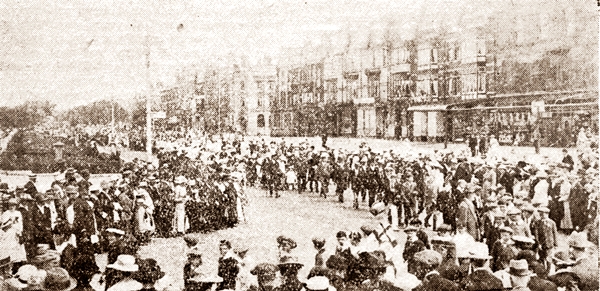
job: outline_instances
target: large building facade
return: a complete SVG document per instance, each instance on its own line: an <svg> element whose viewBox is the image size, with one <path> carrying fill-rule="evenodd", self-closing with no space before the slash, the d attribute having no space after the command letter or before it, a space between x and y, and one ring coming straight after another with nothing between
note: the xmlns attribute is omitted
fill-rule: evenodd
<svg viewBox="0 0 600 291"><path fill-rule="evenodd" d="M277 135L318 135L389 138L434 142L461 141L473 134L494 135L504 144L526 144L531 142L534 134L540 133L543 145L566 146L569 138L583 126L598 133L598 112L597 69L585 61L586 57L573 52L578 48L558 45L550 40L546 40L546 47L540 47L545 40L530 41L534 38L517 32L501 33L477 26L458 31L442 33L438 30L420 31L417 38L360 47L349 46L341 52L332 53L315 62L278 68L278 105L270 109L283 117L276 117ZM587 59L598 60L597 51L590 50ZM575 34L564 36L576 39ZM517 21L516 27L524 25Z"/></svg>

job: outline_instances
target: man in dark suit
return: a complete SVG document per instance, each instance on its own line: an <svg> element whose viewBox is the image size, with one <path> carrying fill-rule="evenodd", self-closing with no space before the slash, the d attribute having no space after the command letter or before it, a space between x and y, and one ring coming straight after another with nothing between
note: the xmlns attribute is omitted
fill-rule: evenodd
<svg viewBox="0 0 600 291"><path fill-rule="evenodd" d="M574 161L571 155L569 155L568 151L566 148L562 150L563 154L563 158L561 162L567 166L568 171L572 171L574 167Z"/></svg>
<svg viewBox="0 0 600 291"><path fill-rule="evenodd" d="M456 291L460 290L458 284L442 277L436 269L441 265L442 257L438 252L430 250L425 250L415 254L413 261L414 265L414 274L422 283L412 290L417 291Z"/></svg>
<svg viewBox="0 0 600 291"><path fill-rule="evenodd" d="M473 169L471 165L465 160L459 160L460 163L457 166L454 174L452 180L452 184L455 188L456 187L459 180L463 180L469 183L472 179L473 173Z"/></svg>
<svg viewBox="0 0 600 291"><path fill-rule="evenodd" d="M238 263L232 250L230 242L226 240L222 240L220 243L219 248L221 255L218 261L218 276L224 279L218 286L217 290L221 290L228 289L234 290L236 286L236 278L239 272L239 268Z"/></svg>
<svg viewBox="0 0 600 291"><path fill-rule="evenodd" d="M541 219L537 220L532 227L532 231L535 239L536 245L537 250L538 248L539 260L545 264L547 264L547 258L551 253L554 248L558 247L558 237L556 225L554 221L549 218L549 209L546 207L542 207L537 210L541 215Z"/></svg>
<svg viewBox="0 0 600 291"><path fill-rule="evenodd" d="M85 193L78 194L78 189L74 186L67 186L66 192L71 195L74 215L73 232L76 237L78 246L83 241L91 240L91 236L96 234L96 223L94 211L94 203L89 199L89 195Z"/></svg>
<svg viewBox="0 0 600 291"><path fill-rule="evenodd" d="M35 199L36 203L29 209L30 213L30 219L32 230L31 232L33 245L44 244L48 244L54 250L54 243L52 230L51 213L50 207L47 204L48 198L46 194L42 193L35 193Z"/></svg>
<svg viewBox="0 0 600 291"><path fill-rule="evenodd" d="M458 209L457 221L457 225L461 225L465 227L467 231L476 241L480 241L480 229L477 211L475 206L473 202L475 198L475 194L481 187L472 184L468 184L465 190L466 197L460 202Z"/></svg>
<svg viewBox="0 0 600 291"><path fill-rule="evenodd" d="M38 192L37 188L35 184L37 180L37 176L34 174L30 174L29 176L29 180L24 186L24 193L26 193L32 196L33 196Z"/></svg>
<svg viewBox="0 0 600 291"><path fill-rule="evenodd" d="M471 154L474 158L477 154L478 144L478 136L474 135L473 135L469 137L469 147L471 151Z"/></svg>
<svg viewBox="0 0 600 291"><path fill-rule="evenodd" d="M279 170L275 155L271 156L267 155L263 161L261 169L262 174L264 177L265 182L269 192L269 196L273 198L273 192L275 192L275 197L277 198L279 197L278 186L279 185L278 180L280 176L279 174Z"/></svg>
<svg viewBox="0 0 600 291"><path fill-rule="evenodd" d="M489 261L491 258L486 244L482 243L475 243L470 249L471 265L474 271L461 281L460 285L462 290L495 290L499 291L504 289L503 284L501 280L494 275L489 267Z"/></svg>

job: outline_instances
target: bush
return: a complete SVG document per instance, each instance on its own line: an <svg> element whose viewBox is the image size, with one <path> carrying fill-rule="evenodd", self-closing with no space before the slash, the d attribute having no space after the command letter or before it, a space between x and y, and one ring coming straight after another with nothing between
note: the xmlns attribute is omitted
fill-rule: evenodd
<svg viewBox="0 0 600 291"><path fill-rule="evenodd" d="M98 153L94 148L81 146L75 147L74 142L60 137L55 137L44 134L36 134L29 132L18 132L9 143L5 152L0 155L0 169L9 171L18 170L30 170L35 173L47 173L59 171L61 172L70 167L80 170L88 168L91 174L110 173L114 173L119 171L122 165L122 161L117 157ZM53 144L60 141L65 144L62 161L56 161L54 154Z"/></svg>

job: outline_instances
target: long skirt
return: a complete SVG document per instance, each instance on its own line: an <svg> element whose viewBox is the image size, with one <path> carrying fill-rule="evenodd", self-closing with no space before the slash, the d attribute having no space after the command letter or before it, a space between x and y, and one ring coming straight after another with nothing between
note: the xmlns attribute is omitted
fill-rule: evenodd
<svg viewBox="0 0 600 291"><path fill-rule="evenodd" d="M176 203L175 206L175 211L174 220L173 227L174 225L174 230L179 233L184 233L186 230L185 215L186 217L185 208L185 203Z"/></svg>
<svg viewBox="0 0 600 291"><path fill-rule="evenodd" d="M563 202L564 212L563 218L560 223L560 228L568 230L573 229L573 226L571 218L570 206L568 201L564 201L566 202Z"/></svg>
<svg viewBox="0 0 600 291"><path fill-rule="evenodd" d="M19 262L26 261L26 255L25 246L19 242L16 232L14 228L10 228L5 232L0 230L0 258L10 257L10 262Z"/></svg>

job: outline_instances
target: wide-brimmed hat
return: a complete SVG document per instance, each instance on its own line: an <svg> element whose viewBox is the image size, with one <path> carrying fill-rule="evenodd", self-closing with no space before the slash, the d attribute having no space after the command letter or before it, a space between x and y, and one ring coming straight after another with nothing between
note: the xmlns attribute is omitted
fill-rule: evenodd
<svg viewBox="0 0 600 291"><path fill-rule="evenodd" d="M257 276L264 276L271 277L271 276L274 278L279 270L277 266L273 264L269 263L261 263L256 266L250 271L251 274Z"/></svg>
<svg viewBox="0 0 600 291"><path fill-rule="evenodd" d="M136 272L139 270L139 266L136 264L135 259L133 256L129 255L119 255L116 260L115 263L107 265L107 268L109 268L125 272Z"/></svg>
<svg viewBox="0 0 600 291"><path fill-rule="evenodd" d="M587 248L592 246L593 244L588 239L586 233L582 232L573 232L568 238L568 243L570 247L581 249Z"/></svg>
<svg viewBox="0 0 600 291"><path fill-rule="evenodd" d="M324 276L314 276L307 280L304 284L305 289L311 291L331 290L333 289L329 282L328 278Z"/></svg>
<svg viewBox="0 0 600 291"><path fill-rule="evenodd" d="M201 250L195 247L194 247L189 250L191 251L188 251L187 256L190 258L202 258L203 254Z"/></svg>
<svg viewBox="0 0 600 291"><path fill-rule="evenodd" d="M300 267L304 266L303 264L299 262L298 257L294 256L282 256L278 264L280 266L289 266Z"/></svg>
<svg viewBox="0 0 600 291"><path fill-rule="evenodd" d="M536 211L536 208L531 204L527 203L522 209L522 211L530 212L532 213Z"/></svg>
<svg viewBox="0 0 600 291"><path fill-rule="evenodd" d="M548 213L550 212L549 208L545 207L540 207L536 210L538 210L538 212L543 213Z"/></svg>
<svg viewBox="0 0 600 291"><path fill-rule="evenodd" d="M73 290L77 285L77 281L69 275L69 274L65 269L61 268L54 268L46 271L46 277L42 285L45 291L66 291Z"/></svg>
<svg viewBox="0 0 600 291"><path fill-rule="evenodd" d="M410 226L407 226L404 230L405 233L411 232L415 232L419 229L418 228L412 225L408 225Z"/></svg>
<svg viewBox="0 0 600 291"><path fill-rule="evenodd" d="M36 193L34 197L36 202L44 202L49 200L49 196L44 193L39 192L37 193Z"/></svg>
<svg viewBox="0 0 600 291"><path fill-rule="evenodd" d="M471 183L467 184L465 191L467 193L474 193L482 189L482 187Z"/></svg>
<svg viewBox="0 0 600 291"><path fill-rule="evenodd" d="M526 260L522 259L523 260L511 260L509 264L509 271L508 273L513 276L517 276L522 277L531 275L531 271L529 269L528 264Z"/></svg>
<svg viewBox="0 0 600 291"><path fill-rule="evenodd" d="M138 281L143 284L150 284L156 282L165 276L165 273L161 269L156 260L151 258L140 260L139 265L139 269L134 278Z"/></svg>
<svg viewBox="0 0 600 291"><path fill-rule="evenodd" d="M428 266L438 266L442 263L442 258L441 254L435 251L431 250L424 250L415 254L413 258L414 261Z"/></svg>
<svg viewBox="0 0 600 291"><path fill-rule="evenodd" d="M31 259L31 263L38 267L38 268L42 268L46 269L50 263L53 266L58 266L60 263L61 258L61 254L58 251L54 250L47 250L43 253L38 255Z"/></svg>
<svg viewBox="0 0 600 291"><path fill-rule="evenodd" d="M282 246L285 245L289 246L292 250L293 249L297 247L297 243L292 239L288 237L282 235L276 238L278 245Z"/></svg>
<svg viewBox="0 0 600 291"><path fill-rule="evenodd" d="M374 269L372 270L380 269L384 269L386 266L385 257L385 253L381 251L374 251L372 252L363 252L359 254L359 267L362 269Z"/></svg>
<svg viewBox="0 0 600 291"><path fill-rule="evenodd" d="M75 186L70 185L65 188L65 193L68 194L73 194L78 193L78 188Z"/></svg>
<svg viewBox="0 0 600 291"><path fill-rule="evenodd" d="M7 202L8 204L9 205L18 205L19 203L18 199L16 198L10 198L10 200L9 198Z"/></svg>
<svg viewBox="0 0 600 291"><path fill-rule="evenodd" d="M452 230L452 226L448 224L445 224L445 223L438 226L437 231L438 232L451 232Z"/></svg>
<svg viewBox="0 0 600 291"><path fill-rule="evenodd" d="M505 226L503 226L498 229L500 233L504 232L512 234L513 232L514 234L514 230L512 228Z"/></svg>
<svg viewBox="0 0 600 291"><path fill-rule="evenodd" d="M515 207L510 208L507 212L507 215L517 215L521 214L521 210Z"/></svg>
<svg viewBox="0 0 600 291"><path fill-rule="evenodd" d="M191 234L185 234L183 238L184 241L188 247L192 247L198 244L200 240L199 237Z"/></svg>
<svg viewBox="0 0 600 291"><path fill-rule="evenodd" d="M233 252L238 255L238 256L243 257L246 255L249 250L249 248L245 246L238 246L234 248L233 247Z"/></svg>
<svg viewBox="0 0 600 291"><path fill-rule="evenodd" d="M512 236L512 240L516 242L528 244L534 244L535 242L536 241L532 238L526 236L522 236L516 235L514 236Z"/></svg>
<svg viewBox="0 0 600 291"><path fill-rule="evenodd" d="M374 203L369 210L370 212L373 216L377 216L385 212L386 208L385 204L382 202L376 202L378 203Z"/></svg>
<svg viewBox="0 0 600 291"><path fill-rule="evenodd" d="M376 233L377 231L375 227L373 225L365 224L360 227L360 230L367 236L373 233Z"/></svg>
<svg viewBox="0 0 600 291"><path fill-rule="evenodd" d="M174 181L175 184L182 184L186 183L186 178L183 176L179 176L175 178Z"/></svg>
<svg viewBox="0 0 600 291"><path fill-rule="evenodd" d="M468 252L469 252L469 256L468 257L472 259L481 259L485 260L490 259L493 257L489 255L489 251L488 246L484 243L475 242L469 249Z"/></svg>
<svg viewBox="0 0 600 291"><path fill-rule="evenodd" d="M572 260L569 258L569 254L565 251L558 251L553 254L551 258L553 263L558 267L564 267L573 266L576 262Z"/></svg>
<svg viewBox="0 0 600 291"><path fill-rule="evenodd" d="M28 287L29 282L31 278L35 275L38 270L34 265L27 264L20 267L19 268L17 272L12 278L7 281L11 286L18 289L22 289Z"/></svg>

